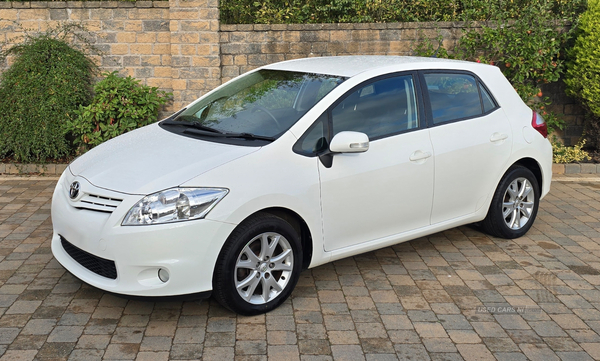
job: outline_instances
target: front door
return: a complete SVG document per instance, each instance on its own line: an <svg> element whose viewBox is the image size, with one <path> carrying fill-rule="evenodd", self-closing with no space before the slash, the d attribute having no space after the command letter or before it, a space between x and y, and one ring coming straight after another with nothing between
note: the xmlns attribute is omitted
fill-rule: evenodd
<svg viewBox="0 0 600 361"><path fill-rule="evenodd" d="M421 125L413 75L402 74L373 81L354 89L328 113L332 135L345 131L356 131L366 133L370 140L370 149L364 153L335 154L331 168L319 163L325 250L332 251L423 227L428 226L432 206L434 166L433 151L428 130Z"/></svg>

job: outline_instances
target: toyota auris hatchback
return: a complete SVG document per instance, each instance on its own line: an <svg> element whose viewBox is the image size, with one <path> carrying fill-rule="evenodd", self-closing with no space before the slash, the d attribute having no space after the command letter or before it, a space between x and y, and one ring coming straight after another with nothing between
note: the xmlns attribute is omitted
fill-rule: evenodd
<svg viewBox="0 0 600 361"><path fill-rule="evenodd" d="M70 164L57 183L52 202L53 254L67 270L88 284L113 293L137 296L211 295L224 306L241 314L258 314L274 309L290 295L302 270L476 221L492 236L508 238L522 237L534 223L540 199L550 191L552 153L544 120L524 103L497 67L469 62L424 58L381 56L350 56L298 59L264 66L223 84L166 119L128 133L96 147Z"/></svg>

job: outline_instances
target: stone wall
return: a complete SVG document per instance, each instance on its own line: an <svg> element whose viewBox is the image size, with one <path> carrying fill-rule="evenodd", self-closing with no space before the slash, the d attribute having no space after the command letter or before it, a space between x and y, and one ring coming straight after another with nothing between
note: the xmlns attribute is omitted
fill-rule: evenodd
<svg viewBox="0 0 600 361"><path fill-rule="evenodd" d="M440 23L425 23L323 24L232 25L221 25L220 31L222 77L224 81L262 65L284 60L305 57L348 55L410 55L415 43L425 38L435 38L441 33L444 37L444 46L453 47L461 32L461 23L444 22Z"/></svg>
<svg viewBox="0 0 600 361"><path fill-rule="evenodd" d="M434 39L441 33L446 48L452 48L461 33L463 24L455 22L426 23L352 24L288 24L266 25L227 25L219 23L218 0L171 0L126 2L109 1L0 2L0 43L17 41L27 31L41 31L65 23L78 23L86 27L90 34L90 40L104 54L94 58L104 72L118 70L121 74L134 76L146 84L173 92L173 101L166 110L175 111L225 81L254 68L274 62L303 57L346 55L410 55L415 44L426 38ZM564 88L559 84L545 87L544 93L551 96L555 103L552 110L563 114L570 126L562 133L566 144L576 143L582 131L583 111L564 95ZM0 71L11 63L9 58L8 63L0 64Z"/></svg>
<svg viewBox="0 0 600 361"><path fill-rule="evenodd" d="M133 2L99 1L81 2L77 1L59 2L0 2L0 42L15 42L26 33L40 31L66 23L77 23L83 25L90 34L89 39L103 55L93 57L104 72L118 70L122 75L131 75L141 80L146 84L174 92L174 100L170 108L177 109L195 99L201 94L220 84L220 75L218 5L218 0L171 0L167 1L141 1ZM10 64L11 58L5 64L0 64L3 68Z"/></svg>

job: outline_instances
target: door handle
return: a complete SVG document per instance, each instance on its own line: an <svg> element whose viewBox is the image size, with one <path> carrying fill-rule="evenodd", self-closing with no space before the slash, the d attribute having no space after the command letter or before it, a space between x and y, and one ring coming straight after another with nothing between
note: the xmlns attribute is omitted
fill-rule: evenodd
<svg viewBox="0 0 600 361"><path fill-rule="evenodd" d="M432 154L429 152L424 152L420 150L417 150L410 155L409 160L414 162L427 159L427 158L431 157Z"/></svg>
<svg viewBox="0 0 600 361"><path fill-rule="evenodd" d="M503 134L496 132L494 133L493 133L490 139L491 142L497 142L505 140L509 137L508 136L507 134Z"/></svg>

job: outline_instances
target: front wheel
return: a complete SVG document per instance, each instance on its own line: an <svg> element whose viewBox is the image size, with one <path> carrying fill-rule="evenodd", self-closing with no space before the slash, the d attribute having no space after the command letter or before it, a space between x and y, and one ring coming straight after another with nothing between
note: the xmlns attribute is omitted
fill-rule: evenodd
<svg viewBox="0 0 600 361"><path fill-rule="evenodd" d="M526 234L531 227L536 217L538 209L540 192L538 182L534 174L527 168L520 166L514 166L509 169L500 182L495 192L487 215L482 224L485 231L493 236L510 239L518 238Z"/></svg>
<svg viewBox="0 0 600 361"><path fill-rule="evenodd" d="M281 218L269 214L265 214L249 219L236 228L228 239L219 256L213 279L213 295L220 304L233 311L245 315L253 315L268 312L276 308L287 299L298 281L302 263L302 250L299 236L292 226Z"/></svg>

